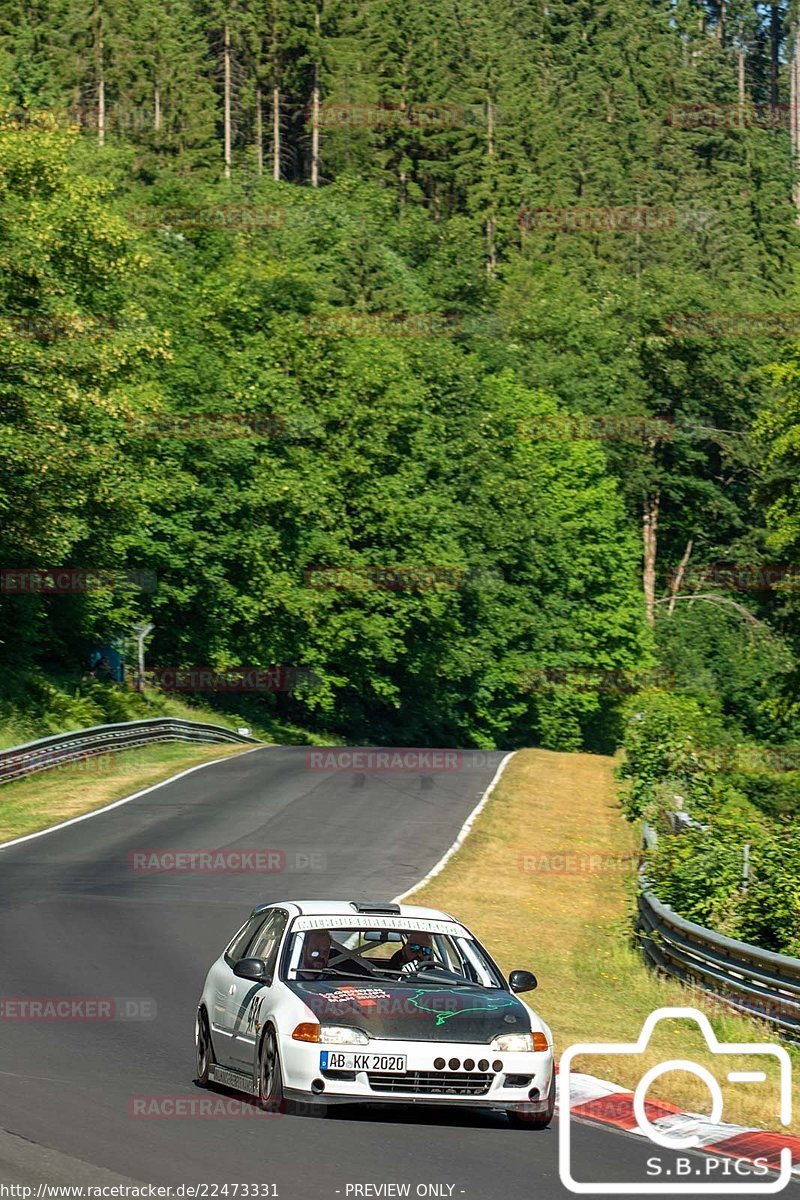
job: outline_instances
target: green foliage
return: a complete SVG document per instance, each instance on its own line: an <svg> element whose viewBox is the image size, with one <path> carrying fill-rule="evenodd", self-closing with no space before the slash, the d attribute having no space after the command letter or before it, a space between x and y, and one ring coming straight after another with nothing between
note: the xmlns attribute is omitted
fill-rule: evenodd
<svg viewBox="0 0 800 1200"><path fill-rule="evenodd" d="M253 736L267 742L286 744L332 744L337 740L327 731L321 731L318 737L288 723L269 718L263 707L247 696L189 697L166 693L148 686L142 694L126 686L98 682L84 674L62 672L46 674L37 669L3 674L0 684L0 748L14 746L49 735L97 725L167 716L194 721L208 722L234 729L244 726L251 728Z"/></svg>
<svg viewBox="0 0 800 1200"><path fill-rule="evenodd" d="M794 833L755 834L745 828L735 837L728 831L689 830L676 836L660 838L657 849L648 854L646 868L649 882L659 897L686 918L740 940L777 952L800 957L800 849ZM747 891L742 891L744 841L750 844L750 878Z"/></svg>
<svg viewBox="0 0 800 1200"><path fill-rule="evenodd" d="M694 697L707 710L718 714L732 739L760 738L764 741L781 740L781 730L777 729L772 708L784 695L795 662L790 640L765 624L743 620L739 612L724 603L696 602L677 605L671 615L662 607L655 627L659 659L666 669L674 672L684 693Z"/></svg>
<svg viewBox="0 0 800 1200"><path fill-rule="evenodd" d="M116 587L81 596L5 596L8 627L20 634L7 653L67 660L95 640L124 635L139 614L156 621L149 661L168 666L290 663L314 668L316 683L265 701L267 711L360 740L485 745L529 742L567 748L604 737L600 694L526 692L523 679L540 666L636 668L648 648L636 579L636 547L601 449L585 443L526 442L518 428L558 410L552 395L524 385L511 368L493 369L465 338L312 337L304 318L343 306L363 311L431 310L426 284L382 233L389 217L379 190L344 182L306 205L286 204L285 229L134 232L113 210L108 184L95 183L69 167L69 137L10 130L0 142L9 219L5 264L14 303L24 306L23 266L37 237L53 249L26 307L40 319L70 308L82 320L111 307L120 318L102 337L11 338L13 374L6 383L9 481L3 560L25 565L146 566L158 577L154 594ZM143 437L140 423L186 412L279 417L286 437ZM393 589L315 587L314 569L388 567L450 572L444 583ZM284 205L291 188L262 184L258 203ZM213 206L220 194L210 187L190 201ZM176 181L169 191L173 205L190 200Z"/></svg>
<svg viewBox="0 0 800 1200"><path fill-rule="evenodd" d="M355 738L613 750L625 717L618 696L574 687L526 691L524 676L548 667L634 669L659 661L677 674L678 697L643 698L662 757L683 737L791 742L800 723L797 589L693 599L690 583L672 597L675 567L693 546L690 563L797 561L797 365L768 339L672 336L664 322L674 312L768 312L791 306L797 243L786 132L755 128L680 128L668 119L670 106L738 102L740 49L747 100L772 101L773 36L784 37L764 5L557 0L541 5L484 0L363 0L235 0L9 1L0 16L4 105L78 110L71 134L4 117L0 131L0 296L6 354L0 392L0 561L9 566L147 567L159 577L152 596L123 585L76 597L0 597L4 664L75 667L91 645L153 618L152 661L166 665L292 662L315 668L317 684L263 702L267 713ZM465 332L433 339L311 337L307 317L338 312L457 314ZM309 566L445 565L464 571L463 587L337 590L306 586ZM136 433L137 422L194 412L283 418L290 435L280 438L153 438ZM633 206L673 214L659 230L566 230L519 223L520 208ZM281 228L196 228L158 217L156 206L239 207L280 209ZM585 439L547 436L548 420L555 415L666 421L670 436ZM688 790L708 801L716 789L640 762L629 795L632 814ZM309 188L314 89L324 105L357 106L347 128L321 123L319 189ZM644 627L640 574L643 519L656 514L654 630ZM31 336L19 320L84 322L81 336ZM153 210L152 229L131 223L131 209ZM233 146L230 179L221 171L224 134ZM100 337L85 336L89 321L114 323ZM778 99L788 99L786 71L781 67Z"/></svg>
<svg viewBox="0 0 800 1200"><path fill-rule="evenodd" d="M788 827L796 829L800 820L800 770L783 772L767 771L737 771L731 773L731 785L746 796L750 803L769 817L785 823Z"/></svg>
<svg viewBox="0 0 800 1200"><path fill-rule="evenodd" d="M717 713L705 711L695 698L657 694L639 697L630 705L624 740L625 757L620 774L630 782L620 796L628 819L644 816L657 832L657 842L645 855L646 876L651 889L682 916L740 940L793 956L800 954L800 847L796 834L800 803L800 773L731 769L738 756L757 753L752 747L736 747L724 736ZM750 846L750 876L746 891L742 886L745 845ZM677 812L690 819L690 824L676 830L671 818Z"/></svg>
<svg viewBox="0 0 800 1200"><path fill-rule="evenodd" d="M653 690L636 697L628 704L623 738L624 758L620 768L620 778L632 781L621 793L621 802L629 821L642 816L646 809L666 797L669 812L679 806L675 801L676 796L683 800L688 789L707 791L707 777L701 758L695 753L704 747L720 745L723 734L719 719L692 697Z"/></svg>

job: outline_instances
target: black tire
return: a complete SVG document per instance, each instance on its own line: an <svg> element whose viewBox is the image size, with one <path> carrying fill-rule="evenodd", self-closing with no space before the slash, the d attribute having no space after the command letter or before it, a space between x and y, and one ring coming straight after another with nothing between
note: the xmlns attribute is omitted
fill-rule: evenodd
<svg viewBox="0 0 800 1200"><path fill-rule="evenodd" d="M547 1100L547 1107L543 1113L527 1113L523 1111L511 1111L507 1113L509 1124L514 1129L541 1130L546 1129L550 1124L554 1116L556 1096L556 1081L554 1072L552 1078Z"/></svg>
<svg viewBox="0 0 800 1200"><path fill-rule="evenodd" d="M207 1015L204 1009L198 1011L196 1022L196 1081L200 1086L207 1087L209 1083L209 1076L210 1068L215 1062L213 1047Z"/></svg>
<svg viewBox="0 0 800 1200"><path fill-rule="evenodd" d="M282 1074L276 1036L272 1027L268 1027L263 1037L259 1051L258 1066L258 1102L260 1107L266 1111L282 1113L285 1109Z"/></svg>

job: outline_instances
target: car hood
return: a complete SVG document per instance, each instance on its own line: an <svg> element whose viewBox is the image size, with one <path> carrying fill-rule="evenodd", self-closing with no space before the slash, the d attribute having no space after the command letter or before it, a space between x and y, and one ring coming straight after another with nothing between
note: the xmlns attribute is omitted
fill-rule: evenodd
<svg viewBox="0 0 800 1200"><path fill-rule="evenodd" d="M508 991L471 985L422 984L411 981L291 981L286 984L313 1013L319 1023L360 1027L371 1036L384 1039L479 1043L486 1044L500 1034L531 1032L530 1011Z"/></svg>

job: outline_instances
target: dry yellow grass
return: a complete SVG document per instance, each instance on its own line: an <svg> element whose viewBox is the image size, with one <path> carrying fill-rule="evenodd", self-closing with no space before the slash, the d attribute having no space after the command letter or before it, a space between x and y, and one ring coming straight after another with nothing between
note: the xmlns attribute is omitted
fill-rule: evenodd
<svg viewBox="0 0 800 1200"><path fill-rule="evenodd" d="M504 969L527 968L536 971L540 989L529 998L552 1028L558 1051L575 1042L635 1042L646 1016L661 1006L691 1006L707 1013L720 1041L771 1041L769 1027L734 1015L720 1015L720 1008L701 994L654 975L644 965L630 938L635 889L636 832L621 817L611 758L527 750L515 755L460 852L430 884L414 894L413 901L449 910L465 921L493 952ZM607 1056L576 1061L573 1067L632 1088L647 1068L673 1058L687 1058L708 1068L722 1084L725 1121L778 1130L778 1066L750 1056L729 1066L708 1052L695 1024L671 1021L659 1027L647 1053L637 1058ZM687 1110L709 1113L710 1098L703 1082L683 1073L666 1075L651 1087L649 1097L672 1102ZM767 1084L731 1085L724 1079L727 1069L752 1070L767 1069ZM799 1055L794 1054L794 1113L800 1104ZM800 1133L796 1118L791 1132Z"/></svg>
<svg viewBox="0 0 800 1200"><path fill-rule="evenodd" d="M173 743L90 759L78 764L55 768L28 779L3 785L0 789L0 843L39 830L101 807L203 762L240 753L249 747L242 745L192 745Z"/></svg>

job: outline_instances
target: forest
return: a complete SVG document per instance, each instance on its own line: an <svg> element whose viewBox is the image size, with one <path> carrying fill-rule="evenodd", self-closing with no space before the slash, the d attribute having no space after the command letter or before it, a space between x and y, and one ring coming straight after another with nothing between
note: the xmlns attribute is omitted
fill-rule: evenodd
<svg viewBox="0 0 800 1200"><path fill-rule="evenodd" d="M287 668L295 686L223 697L359 743L613 750L647 710L677 705L698 745L791 747L799 726L800 330L796 292L798 221L797 34L793 7L736 0L295 0L3 0L0 10L0 524L2 689L20 696L39 675L79 677L95 644L127 641L136 622L153 622L146 663L152 672ZM65 570L84 582L61 589L48 573ZM783 761L780 785L798 792Z"/></svg>

